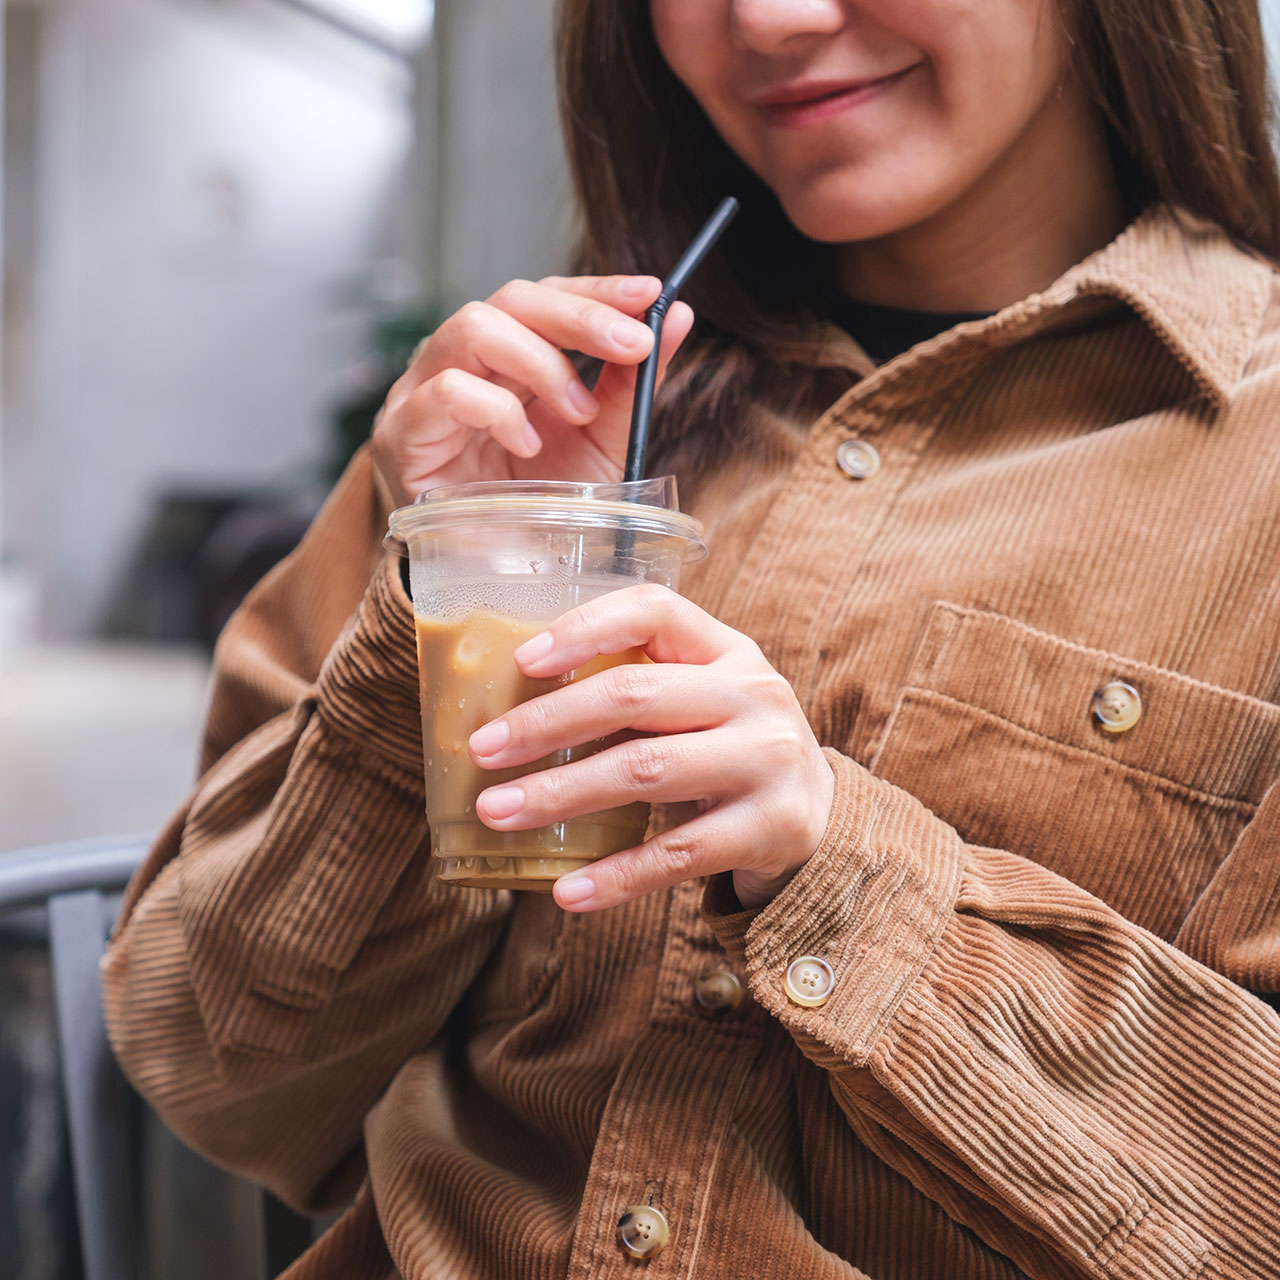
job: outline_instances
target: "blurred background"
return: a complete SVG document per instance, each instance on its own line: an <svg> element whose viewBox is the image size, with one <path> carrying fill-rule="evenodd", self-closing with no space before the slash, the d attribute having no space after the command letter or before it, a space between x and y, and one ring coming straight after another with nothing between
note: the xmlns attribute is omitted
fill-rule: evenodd
<svg viewBox="0 0 1280 1280"><path fill-rule="evenodd" d="M371 0L9 0L3 10L3 434L0 440L0 849L106 831L155 827L189 785L209 643L246 588L292 545L367 427L387 385L439 313L516 275L542 274L561 263L568 229L553 93L546 0Z"/></svg>
<svg viewBox="0 0 1280 1280"><path fill-rule="evenodd" d="M0 210L3 290L0 354L0 855L29 845L158 827L191 784L212 637L251 583L294 545L416 343L444 313L514 276L539 276L562 267L571 225L555 117L548 0L257 0L0 0ZM0 926L0 1278L73 1280L81 1274L68 1186L46 955L31 922ZM239 1250L247 1201L233 1195L198 1240L155 1235L150 1251L156 1277L253 1275ZM214 1193L161 1151L152 1183L155 1215ZM1280 0L1263 0L1273 51L1280 31Z"/></svg>
<svg viewBox="0 0 1280 1280"><path fill-rule="evenodd" d="M0 323L0 850L159 826L191 784L212 638L249 585L294 545L416 343L443 313L517 275L536 276L561 267L570 230L554 101L548 0L242 0L2 0L0 76L3 306ZM0 925L0 1276L8 1280L69 1280L81 1274L67 1180L47 959L36 927ZM157 1276L244 1276L222 1214L199 1242L158 1240Z"/></svg>

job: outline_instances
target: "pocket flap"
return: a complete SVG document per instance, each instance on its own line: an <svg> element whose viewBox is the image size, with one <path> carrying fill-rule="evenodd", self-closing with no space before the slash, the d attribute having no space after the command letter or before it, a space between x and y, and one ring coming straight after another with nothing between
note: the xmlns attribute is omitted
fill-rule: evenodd
<svg viewBox="0 0 1280 1280"><path fill-rule="evenodd" d="M996 613L940 603L933 607L903 690L926 689L967 706L979 708L1027 730L1213 796L1256 805L1280 769L1280 706L1153 665L1068 641ZM1103 684L1119 680L1134 686L1142 697L1143 716L1129 731L1112 735L1102 730L1092 714L1093 695Z"/></svg>

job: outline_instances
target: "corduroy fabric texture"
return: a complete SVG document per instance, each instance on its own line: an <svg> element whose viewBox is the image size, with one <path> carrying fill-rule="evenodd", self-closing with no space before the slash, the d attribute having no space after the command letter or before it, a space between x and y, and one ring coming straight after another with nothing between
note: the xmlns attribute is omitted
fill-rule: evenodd
<svg viewBox="0 0 1280 1280"><path fill-rule="evenodd" d="M766 421L745 450L690 496L708 530L712 555L687 576L686 595L756 640L796 689L836 775L836 801L823 845L775 901L744 913L725 878L682 886L604 913L570 917L545 897L442 887L433 880L426 841L412 618L395 562L380 551L387 506L365 454L356 459L299 551L256 589L220 642L201 780L136 877L103 965L109 1031L125 1069L181 1136L303 1207L353 1206L289 1275L294 1280L670 1277L852 1280L1263 1277L1280 1276L1280 1016L1257 996L1280 993L1280 299L1275 272L1202 223L1154 210L1041 294L940 335L877 369L842 336L844 392L808 417ZM661 1208L672 1228L664 1253L638 1264L617 1246L617 1218L640 1202ZM1095 690L1117 679L1139 690L1145 711L1135 728L1109 737L1090 714ZM825 1006L792 1004L782 976L799 955L824 957L837 981ZM708 1019L692 997L699 976L727 965L747 984L741 1007ZM850 481L835 464L837 446L854 437L873 443L884 465L871 480Z"/></svg>

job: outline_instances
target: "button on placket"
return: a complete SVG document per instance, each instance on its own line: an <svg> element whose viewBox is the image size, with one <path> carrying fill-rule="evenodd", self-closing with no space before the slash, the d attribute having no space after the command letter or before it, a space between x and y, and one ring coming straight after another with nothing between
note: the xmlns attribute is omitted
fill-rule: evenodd
<svg viewBox="0 0 1280 1280"><path fill-rule="evenodd" d="M641 1276L657 1269L696 1276L699 1234L684 1227L712 1201L716 1159L735 1116L767 1025L743 1008L739 1014L713 1021L699 1007L695 992L700 979L733 968L701 914L702 885L691 883L673 888L667 896L662 951L647 1028L633 1039L619 1066L600 1124L601 1137L594 1151L581 1204L568 1274L623 1280L628 1273Z"/></svg>
<svg viewBox="0 0 1280 1280"><path fill-rule="evenodd" d="M1095 691L1092 702L1092 714L1103 732L1114 735L1126 732L1134 727L1143 716L1143 706L1140 694L1132 685L1121 681L1110 681Z"/></svg>
<svg viewBox="0 0 1280 1280"><path fill-rule="evenodd" d="M694 1000L700 1011L709 1016L721 1016L734 1010L741 1004L744 993L743 983L736 973L726 968L718 968L702 975L694 982Z"/></svg>
<svg viewBox="0 0 1280 1280"><path fill-rule="evenodd" d="M655 1257L668 1243L670 1236L670 1227L664 1214L655 1207L648 1205L633 1205L625 1210L618 1222L617 1235L620 1246L627 1255L635 1259L646 1260Z"/></svg>
<svg viewBox="0 0 1280 1280"><path fill-rule="evenodd" d="M881 470L882 462L879 452L873 445L864 440L855 438L842 441L838 446L836 452L836 462L839 467L850 479L862 481L872 478Z"/></svg>

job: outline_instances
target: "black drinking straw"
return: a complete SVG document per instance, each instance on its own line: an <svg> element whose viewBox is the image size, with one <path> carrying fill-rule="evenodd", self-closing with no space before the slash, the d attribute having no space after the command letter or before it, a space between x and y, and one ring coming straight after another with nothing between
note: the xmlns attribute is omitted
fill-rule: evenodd
<svg viewBox="0 0 1280 1280"><path fill-rule="evenodd" d="M652 349L639 368L633 404L624 479L629 482L644 479L644 467L662 329L669 307L675 301L682 286L716 242L738 210L738 201L732 197L726 197L697 235L664 282L659 297L646 313L644 321L654 335Z"/></svg>

